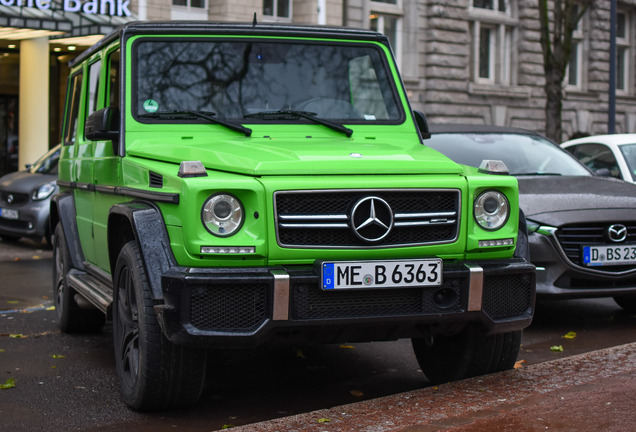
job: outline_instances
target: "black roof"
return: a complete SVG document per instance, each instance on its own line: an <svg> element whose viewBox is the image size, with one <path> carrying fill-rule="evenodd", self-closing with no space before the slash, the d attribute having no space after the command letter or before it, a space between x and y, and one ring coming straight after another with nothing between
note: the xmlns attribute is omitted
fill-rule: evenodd
<svg viewBox="0 0 636 432"><path fill-rule="evenodd" d="M332 38L358 40L377 41L388 45L388 39L385 35L371 30L346 27L339 27L277 23L242 23L199 21L132 21L117 28L71 62L71 66L82 61L114 40L138 34L200 34L235 35L274 36Z"/></svg>

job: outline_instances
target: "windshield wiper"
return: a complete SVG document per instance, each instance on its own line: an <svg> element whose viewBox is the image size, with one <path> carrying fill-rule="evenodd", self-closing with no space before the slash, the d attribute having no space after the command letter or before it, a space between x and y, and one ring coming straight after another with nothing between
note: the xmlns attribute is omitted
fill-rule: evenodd
<svg viewBox="0 0 636 432"><path fill-rule="evenodd" d="M267 120L289 120L303 118L314 122L315 123L325 126L340 133L345 134L348 138L353 134L353 130L346 127L341 124L329 121L318 117L313 113L304 111L290 110L279 110L277 111L264 111L245 115L244 118L255 118Z"/></svg>
<svg viewBox="0 0 636 432"><path fill-rule="evenodd" d="M169 111L141 114L140 117L147 118L177 119L181 119L189 117L200 118L225 127L237 132L242 133L246 136L251 136L252 130L239 124L234 123L216 118L214 112L204 112L185 110L176 110L174 111Z"/></svg>
<svg viewBox="0 0 636 432"><path fill-rule="evenodd" d="M511 173L511 175L516 176L562 176L562 174L561 173L547 172L520 172L516 173Z"/></svg>

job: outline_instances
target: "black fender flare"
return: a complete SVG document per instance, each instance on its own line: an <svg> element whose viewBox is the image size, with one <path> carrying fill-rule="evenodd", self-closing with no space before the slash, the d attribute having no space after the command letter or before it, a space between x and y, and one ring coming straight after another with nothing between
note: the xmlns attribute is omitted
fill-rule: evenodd
<svg viewBox="0 0 636 432"><path fill-rule="evenodd" d="M161 212L153 203L144 201L132 201L125 203L118 204L110 208L108 219L108 246L111 269L113 275L120 249L130 240L136 241L141 253L143 263L154 300L163 300L163 293L161 287L161 276L178 265L171 250L169 236Z"/></svg>
<svg viewBox="0 0 636 432"><path fill-rule="evenodd" d="M52 197L50 207L49 226L52 234L58 222L62 224L64 235L71 258L72 267L79 270L84 270L84 256L81 244L79 238L79 234L76 219L75 202L72 192L66 192L57 194Z"/></svg>

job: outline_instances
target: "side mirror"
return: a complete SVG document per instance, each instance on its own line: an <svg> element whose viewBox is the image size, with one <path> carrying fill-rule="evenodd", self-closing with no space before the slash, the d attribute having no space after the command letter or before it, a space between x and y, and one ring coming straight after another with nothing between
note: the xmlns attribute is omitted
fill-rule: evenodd
<svg viewBox="0 0 636 432"><path fill-rule="evenodd" d="M85 128L85 134L86 138L93 141L100 140L106 140L117 141L119 137L119 110L111 107L106 107L91 114L86 121Z"/></svg>
<svg viewBox="0 0 636 432"><path fill-rule="evenodd" d="M422 139L429 139L431 136L429 129L427 120L425 116L422 112L418 111L413 111L414 118Z"/></svg>

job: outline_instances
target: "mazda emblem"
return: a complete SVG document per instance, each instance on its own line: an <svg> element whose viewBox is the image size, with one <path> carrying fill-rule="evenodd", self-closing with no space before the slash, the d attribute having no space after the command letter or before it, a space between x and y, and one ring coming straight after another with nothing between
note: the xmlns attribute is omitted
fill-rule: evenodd
<svg viewBox="0 0 636 432"><path fill-rule="evenodd" d="M390 233L393 226L394 215L390 206L384 199L374 196L370 196L358 200L353 207L350 218L351 226L356 236L362 240L369 242L377 242L383 239Z"/></svg>
<svg viewBox="0 0 636 432"><path fill-rule="evenodd" d="M627 229L624 225L620 224L616 224L609 226L607 231L608 237L612 242L622 242L626 240L627 236Z"/></svg>

